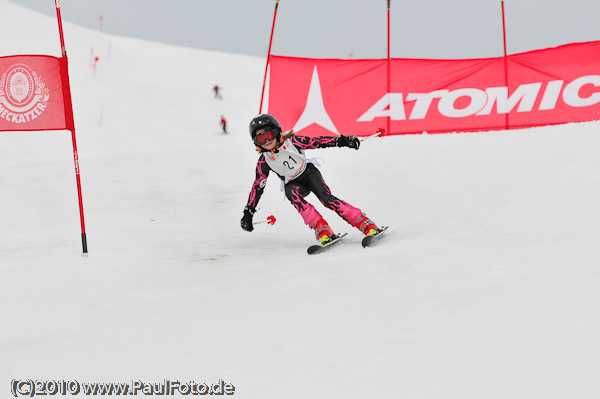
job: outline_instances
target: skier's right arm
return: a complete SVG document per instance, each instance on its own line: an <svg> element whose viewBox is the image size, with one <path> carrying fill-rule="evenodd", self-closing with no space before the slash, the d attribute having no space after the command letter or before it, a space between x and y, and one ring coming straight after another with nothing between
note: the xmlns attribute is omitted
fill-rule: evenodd
<svg viewBox="0 0 600 399"><path fill-rule="evenodd" d="M256 211L256 207L264 190L270 169L265 160L264 155L261 155L256 166L256 176L248 200L247 204L244 210L243 216L240 222L242 229L249 232L253 230L253 225L252 220L253 216Z"/></svg>

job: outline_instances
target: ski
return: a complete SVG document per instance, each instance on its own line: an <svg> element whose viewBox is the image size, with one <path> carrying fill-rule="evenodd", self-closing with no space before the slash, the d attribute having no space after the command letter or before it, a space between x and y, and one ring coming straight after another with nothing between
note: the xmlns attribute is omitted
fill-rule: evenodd
<svg viewBox="0 0 600 399"><path fill-rule="evenodd" d="M307 249L307 253L310 255L318 254L321 253L330 248L341 241L341 239L347 235L347 233L343 233L345 234L340 234L334 235L332 239L325 244L323 245L320 244L312 245Z"/></svg>
<svg viewBox="0 0 600 399"><path fill-rule="evenodd" d="M362 246L366 248L370 246L380 239L382 235L389 226L381 226L383 227L379 228L377 233L373 235L367 236L366 237L362 239Z"/></svg>

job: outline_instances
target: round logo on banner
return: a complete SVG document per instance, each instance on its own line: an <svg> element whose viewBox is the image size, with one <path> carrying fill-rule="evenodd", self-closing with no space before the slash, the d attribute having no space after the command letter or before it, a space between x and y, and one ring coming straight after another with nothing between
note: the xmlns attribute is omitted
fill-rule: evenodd
<svg viewBox="0 0 600 399"><path fill-rule="evenodd" d="M49 91L38 74L27 65L20 63L8 68L2 75L0 79L0 117L8 122L17 123L26 123L35 119L39 116L46 110L50 96Z"/></svg>

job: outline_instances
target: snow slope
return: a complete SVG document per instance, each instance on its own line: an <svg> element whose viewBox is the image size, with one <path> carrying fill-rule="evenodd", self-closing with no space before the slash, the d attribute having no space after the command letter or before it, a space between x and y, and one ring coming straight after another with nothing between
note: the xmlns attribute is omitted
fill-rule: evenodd
<svg viewBox="0 0 600 399"><path fill-rule="evenodd" d="M222 379L235 385L235 398L271 398L597 398L600 394L600 320L594 314L600 299L600 236L599 121L516 131L391 137L367 141L359 151L333 148L310 152L326 160L321 172L336 195L361 208L378 223L392 225L385 242L366 250L359 245L361 234L309 197L337 231L350 233L345 243L324 255L308 257L304 250L315 238L283 196L276 178L270 178L256 218L277 217L275 226L259 225L251 235L238 226L254 175L256 155L247 134L247 123L257 113L265 59L175 47L122 37L109 36L68 24L64 27L70 66L90 257L82 258L71 142L68 132L0 133L0 392L8 398L11 380L28 378L104 382L187 380L214 382ZM0 0L1 34L0 54L60 54L55 20ZM220 114L228 117L231 134L220 134ZM211 88L217 82L223 89L224 101L214 100ZM95 75L90 65L91 55L100 57ZM26 24L31 30L22 36L12 34Z"/></svg>

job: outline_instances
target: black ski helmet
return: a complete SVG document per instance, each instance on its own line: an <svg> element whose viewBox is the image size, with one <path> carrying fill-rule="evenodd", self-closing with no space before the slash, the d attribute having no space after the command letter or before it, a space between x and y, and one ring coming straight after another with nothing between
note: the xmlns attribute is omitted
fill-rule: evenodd
<svg viewBox="0 0 600 399"><path fill-rule="evenodd" d="M256 132L260 129L266 127L270 127L274 129L276 134L275 138L278 143L281 138L282 129L280 124L275 117L269 114L261 114L252 119L250 123L249 128L251 138L254 142L256 136Z"/></svg>

